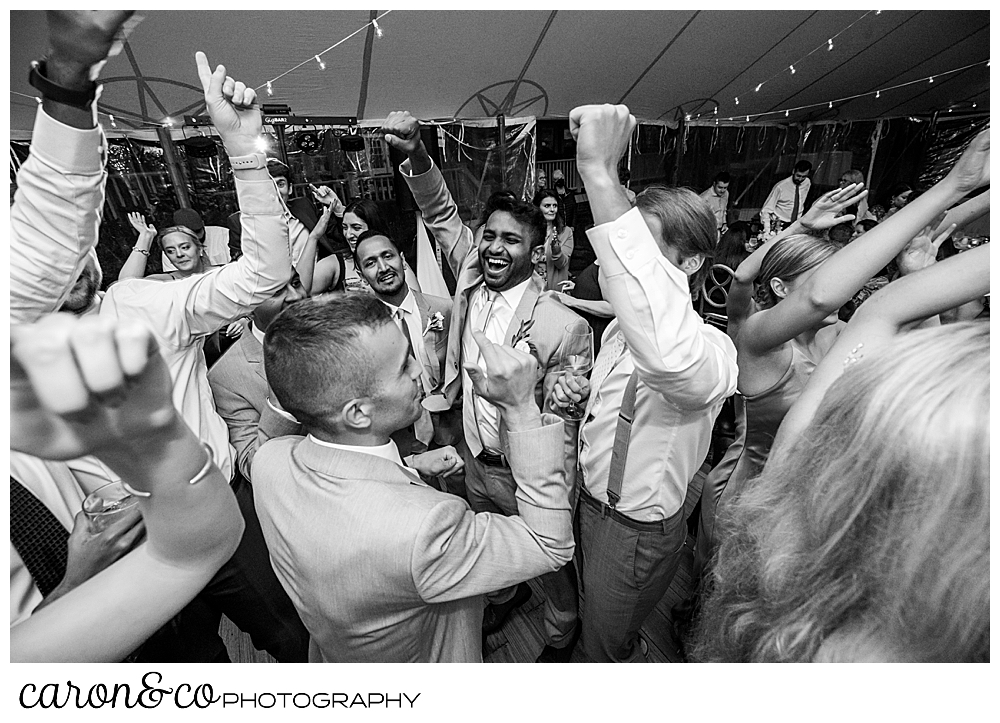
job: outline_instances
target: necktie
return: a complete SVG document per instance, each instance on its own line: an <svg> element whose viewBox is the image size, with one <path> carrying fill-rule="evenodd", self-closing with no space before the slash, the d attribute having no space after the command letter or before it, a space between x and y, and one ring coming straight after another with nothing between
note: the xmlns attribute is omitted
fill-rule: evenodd
<svg viewBox="0 0 1000 723"><path fill-rule="evenodd" d="M427 410L423 410L421 416L414 424L414 436L425 445L429 445L433 438L433 423L430 414ZM401 308L397 308L393 315L407 342L409 355L422 365L421 359L415 352L407 324L404 316L406 312ZM425 380L425 374L422 370L420 381L425 393L429 392Z"/></svg>
<svg viewBox="0 0 1000 723"><path fill-rule="evenodd" d="M799 214L800 204L800 185L795 185L795 192L793 209L791 215L790 222L793 222L797 220Z"/></svg>
<svg viewBox="0 0 1000 723"><path fill-rule="evenodd" d="M20 556L43 597L52 592L65 575L67 560L67 545L69 533L42 502L20 483L11 476L10 540Z"/></svg>

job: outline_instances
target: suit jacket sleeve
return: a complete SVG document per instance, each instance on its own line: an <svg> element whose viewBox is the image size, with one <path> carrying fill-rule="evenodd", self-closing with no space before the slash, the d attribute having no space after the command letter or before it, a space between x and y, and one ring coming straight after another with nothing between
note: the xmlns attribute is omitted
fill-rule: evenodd
<svg viewBox="0 0 1000 723"><path fill-rule="evenodd" d="M457 279L467 256L475 250L473 232L462 222L456 205L445 183L442 173L433 163L429 171L419 175L411 175L410 170L410 163L408 159L401 164L400 171L414 197L426 225L432 232L436 241L440 244L454 275Z"/></svg>
<svg viewBox="0 0 1000 723"><path fill-rule="evenodd" d="M491 513L473 513L462 499L445 499L431 510L421 526L412 552L411 569L416 589L425 602L436 603L470 597L502 588L563 567L572 557L574 547L568 489L565 478L562 448L563 430L561 420L546 414L543 428L508 435L511 469L517 485L518 516L508 517Z"/></svg>

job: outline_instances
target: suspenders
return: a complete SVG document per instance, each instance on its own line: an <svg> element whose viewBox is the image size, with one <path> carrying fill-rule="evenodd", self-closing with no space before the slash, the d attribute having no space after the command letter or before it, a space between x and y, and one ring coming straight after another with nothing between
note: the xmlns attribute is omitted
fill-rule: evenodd
<svg viewBox="0 0 1000 723"><path fill-rule="evenodd" d="M613 512L620 500L627 455L634 415L638 378L638 372L634 370L627 384L621 404L610 466L607 491L608 499L608 506Z"/></svg>

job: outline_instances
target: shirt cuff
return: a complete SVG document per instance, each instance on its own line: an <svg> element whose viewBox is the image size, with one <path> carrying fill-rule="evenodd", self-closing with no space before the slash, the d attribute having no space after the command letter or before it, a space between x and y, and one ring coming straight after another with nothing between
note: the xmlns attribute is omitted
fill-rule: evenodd
<svg viewBox="0 0 1000 723"><path fill-rule="evenodd" d="M298 424L298 420L292 415L286 411L278 408L267 397L266 401L267 405L270 409L286 419L297 424Z"/></svg>
<svg viewBox="0 0 1000 723"><path fill-rule="evenodd" d="M247 180L236 178L235 181L240 212L251 215L261 215L284 216L286 209L282 204L275 184L273 179Z"/></svg>
<svg viewBox="0 0 1000 723"><path fill-rule="evenodd" d="M39 106L37 110L35 122L32 134L31 153L37 156L46 163L69 174L86 175L101 174L104 169L106 158L106 140L102 129L99 125L91 129L78 129L59 122L50 116Z"/></svg>
<svg viewBox="0 0 1000 723"><path fill-rule="evenodd" d="M638 209L633 208L614 221L596 226L586 232L599 261L601 272L608 277L623 274L639 276L642 269L653 263L659 264L674 281L683 287L687 288L687 276L664 256Z"/></svg>

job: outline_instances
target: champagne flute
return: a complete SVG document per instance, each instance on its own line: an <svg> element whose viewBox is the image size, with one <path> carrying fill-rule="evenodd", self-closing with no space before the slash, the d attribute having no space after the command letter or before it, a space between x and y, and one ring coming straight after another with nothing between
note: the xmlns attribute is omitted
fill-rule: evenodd
<svg viewBox="0 0 1000 723"><path fill-rule="evenodd" d="M593 333L589 326L582 327L576 324L567 325L563 340L563 350L560 362L561 369L564 374L583 380L593 367L594 348ZM559 413L565 420L578 421L584 418L586 403L572 402Z"/></svg>

